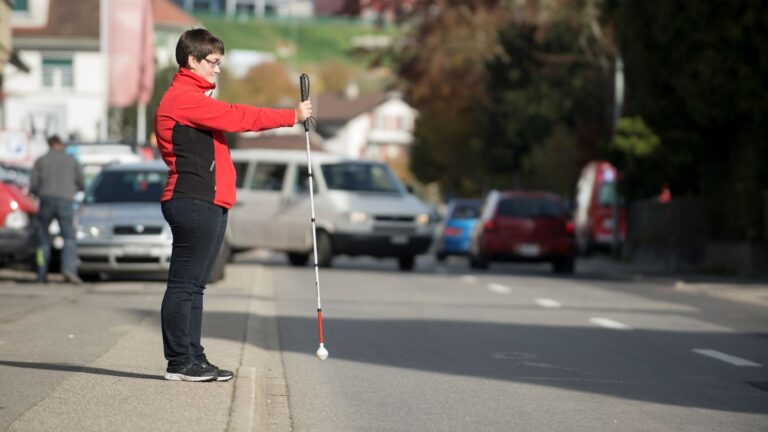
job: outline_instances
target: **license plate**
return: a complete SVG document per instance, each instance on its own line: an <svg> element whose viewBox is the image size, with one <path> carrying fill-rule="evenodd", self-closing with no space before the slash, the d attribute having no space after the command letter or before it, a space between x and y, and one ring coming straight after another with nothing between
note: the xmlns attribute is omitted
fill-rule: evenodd
<svg viewBox="0 0 768 432"><path fill-rule="evenodd" d="M151 255L151 248L145 246L127 245L123 249L124 255L141 256Z"/></svg>
<svg viewBox="0 0 768 432"><path fill-rule="evenodd" d="M403 235L395 235L390 238L391 243L400 245L409 243L408 242L408 237Z"/></svg>
<svg viewBox="0 0 768 432"><path fill-rule="evenodd" d="M540 255L540 248L538 244L522 244L517 247L517 252L521 255L527 257L535 257Z"/></svg>

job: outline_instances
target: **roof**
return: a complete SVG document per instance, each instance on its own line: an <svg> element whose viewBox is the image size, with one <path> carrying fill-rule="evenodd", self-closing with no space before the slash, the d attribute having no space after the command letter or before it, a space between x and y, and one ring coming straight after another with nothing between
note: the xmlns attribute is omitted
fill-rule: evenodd
<svg viewBox="0 0 768 432"><path fill-rule="evenodd" d="M316 16L329 16L342 14L345 10L346 0L315 0L314 5L314 12Z"/></svg>
<svg viewBox="0 0 768 432"><path fill-rule="evenodd" d="M83 39L99 39L100 20L99 9L100 0L57 0L49 2L48 15L45 27L19 27L13 29L13 37L32 38Z"/></svg>
<svg viewBox="0 0 768 432"><path fill-rule="evenodd" d="M292 150L262 149L232 149L231 156L233 161L239 161L255 159L268 160L291 161L306 162L307 156L306 151ZM312 152L312 162L333 162L349 160L342 156L334 154L322 152L318 153Z"/></svg>
<svg viewBox="0 0 768 432"><path fill-rule="evenodd" d="M240 149L265 149L288 150L293 150L306 151L306 139L304 134L299 135L262 135L255 137L240 136L237 140L237 147ZM321 152L324 150L311 140L311 150L314 152Z"/></svg>
<svg viewBox="0 0 768 432"><path fill-rule="evenodd" d="M153 12L155 25L177 26L179 27L190 28L201 25L198 21L188 14L185 11L170 0L152 0L153 4Z"/></svg>
<svg viewBox="0 0 768 432"><path fill-rule="evenodd" d="M105 166L103 170L106 171L160 171L165 172L168 168L166 164L161 160L151 160L153 161L148 161L125 163L118 163Z"/></svg>
<svg viewBox="0 0 768 432"><path fill-rule="evenodd" d="M535 199L548 199L561 200L562 198L558 195L554 193L544 191L532 190L500 190L499 193L500 197L504 198Z"/></svg>
<svg viewBox="0 0 768 432"><path fill-rule="evenodd" d="M370 111L387 100L386 93L381 92L364 93L355 98L347 98L341 95L328 93L319 95L313 104L318 122L345 122L359 115Z"/></svg>

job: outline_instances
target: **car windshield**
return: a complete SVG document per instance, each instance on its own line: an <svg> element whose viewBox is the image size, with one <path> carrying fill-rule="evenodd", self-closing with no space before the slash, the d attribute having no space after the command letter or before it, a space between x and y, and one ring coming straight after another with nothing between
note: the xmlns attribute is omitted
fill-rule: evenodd
<svg viewBox="0 0 768 432"><path fill-rule="evenodd" d="M475 219L479 217L480 211L480 207L479 203L461 202L463 203L457 203L452 212L451 217L453 219Z"/></svg>
<svg viewBox="0 0 768 432"><path fill-rule="evenodd" d="M549 199L521 198L514 198L510 199L504 199L499 202L498 209L499 216L525 218L555 218L563 216L564 212L564 208L560 202L555 200Z"/></svg>
<svg viewBox="0 0 768 432"><path fill-rule="evenodd" d="M322 171L327 185L329 189L364 192L378 192L401 193L403 190L399 182L387 166L383 164L373 163L336 163L322 165Z"/></svg>
<svg viewBox="0 0 768 432"><path fill-rule="evenodd" d="M159 203L167 178L167 173L156 171L102 171L95 179L85 198L85 203L107 203L130 202L152 202Z"/></svg>
<svg viewBox="0 0 768 432"><path fill-rule="evenodd" d="M597 201L598 199L598 205L602 207L609 207L613 205L616 200L617 195L616 184L612 182L606 182L608 183L603 183L599 186ZM619 196L619 202L621 202L621 196Z"/></svg>

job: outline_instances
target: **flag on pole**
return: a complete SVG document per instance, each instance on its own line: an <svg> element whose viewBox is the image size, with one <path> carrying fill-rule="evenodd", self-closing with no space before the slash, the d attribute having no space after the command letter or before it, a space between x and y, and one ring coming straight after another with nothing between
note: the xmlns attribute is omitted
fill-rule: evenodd
<svg viewBox="0 0 768 432"><path fill-rule="evenodd" d="M107 30L109 58L109 82L108 87L109 105L115 107L126 107L136 103L143 105L148 103L152 94L154 82L154 53L152 0L105 0L108 4Z"/></svg>

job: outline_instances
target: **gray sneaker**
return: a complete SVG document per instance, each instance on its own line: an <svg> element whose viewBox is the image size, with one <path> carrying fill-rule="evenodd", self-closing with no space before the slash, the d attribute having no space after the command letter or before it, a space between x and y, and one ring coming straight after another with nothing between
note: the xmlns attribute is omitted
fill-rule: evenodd
<svg viewBox="0 0 768 432"><path fill-rule="evenodd" d="M68 272L63 272L62 274L65 280L70 283L77 285L82 284L83 282L79 277L78 275Z"/></svg>
<svg viewBox="0 0 768 432"><path fill-rule="evenodd" d="M234 373L232 371L221 369L214 365L210 363L206 359L201 362L200 361L200 365L207 370L215 370L217 374L217 378L216 380L220 382L225 381L229 381L234 377Z"/></svg>
<svg viewBox="0 0 768 432"><path fill-rule="evenodd" d="M169 367L164 375L164 379L172 381L206 382L216 380L218 376L218 370L213 368L206 368L199 364L194 364L182 367Z"/></svg>

